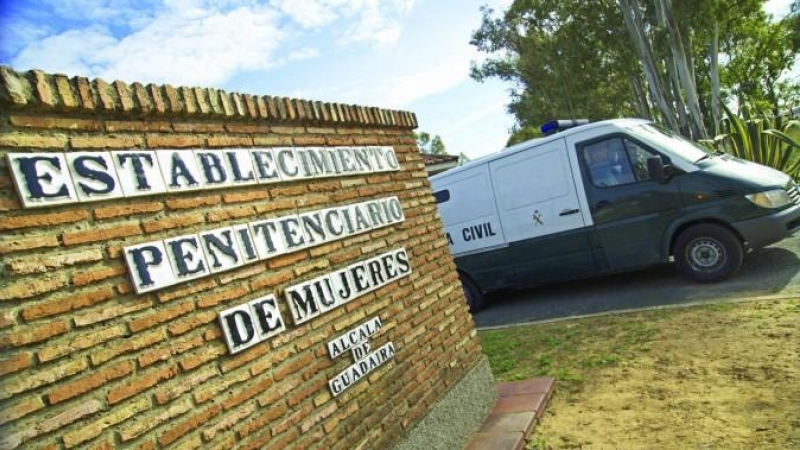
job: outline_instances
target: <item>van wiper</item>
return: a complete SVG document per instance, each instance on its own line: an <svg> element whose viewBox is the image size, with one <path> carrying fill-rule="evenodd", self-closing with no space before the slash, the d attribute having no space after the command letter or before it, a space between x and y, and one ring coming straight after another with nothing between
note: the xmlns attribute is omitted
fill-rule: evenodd
<svg viewBox="0 0 800 450"><path fill-rule="evenodd" d="M718 150L716 150L712 153L707 153L703 156L694 162L694 164L696 164L706 159L717 156L721 156L726 154L725 152Z"/></svg>

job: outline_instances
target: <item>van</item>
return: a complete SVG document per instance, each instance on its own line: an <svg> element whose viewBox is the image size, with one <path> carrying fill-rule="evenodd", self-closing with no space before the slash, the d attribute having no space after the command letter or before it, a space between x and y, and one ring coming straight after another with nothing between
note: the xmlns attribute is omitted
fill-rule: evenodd
<svg viewBox="0 0 800 450"><path fill-rule="evenodd" d="M548 125L559 129L547 137L531 140L432 177L430 182L471 312L482 308L486 293L504 288L528 286L642 268L673 261L681 273L699 282L715 282L728 278L738 270L746 252L781 240L800 229L800 189L789 176L770 168L721 153L715 153L649 121L637 119L617 119L570 127L561 120Z"/></svg>

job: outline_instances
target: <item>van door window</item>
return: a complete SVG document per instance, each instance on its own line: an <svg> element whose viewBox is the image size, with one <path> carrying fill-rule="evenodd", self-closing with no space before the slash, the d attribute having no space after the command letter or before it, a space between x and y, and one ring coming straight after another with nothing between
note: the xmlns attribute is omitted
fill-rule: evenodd
<svg viewBox="0 0 800 450"><path fill-rule="evenodd" d="M624 138L623 142L628 156L632 166L633 172L637 181L643 181L651 179L647 167L647 159L657 155L634 142ZM668 161L664 161L664 164L668 164Z"/></svg>
<svg viewBox="0 0 800 450"><path fill-rule="evenodd" d="M606 139L586 145L582 148L582 156L590 174L591 179L594 185L598 187L608 187L632 183L636 181L634 173L626 151L626 147L623 142L622 138L616 137L617 138Z"/></svg>
<svg viewBox="0 0 800 450"><path fill-rule="evenodd" d="M582 147L582 156L587 167L593 184L597 187L609 187L649 180L650 176L647 167L647 159L658 155L633 141L620 136L595 142ZM670 163L666 159L665 164Z"/></svg>

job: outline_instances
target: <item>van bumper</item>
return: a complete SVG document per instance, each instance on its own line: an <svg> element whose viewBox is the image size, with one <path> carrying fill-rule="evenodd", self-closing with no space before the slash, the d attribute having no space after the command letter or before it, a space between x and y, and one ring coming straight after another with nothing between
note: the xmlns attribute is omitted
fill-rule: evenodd
<svg viewBox="0 0 800 450"><path fill-rule="evenodd" d="M748 247L753 249L760 248L779 241L787 237L800 231L800 205L794 206L776 213L748 220L732 223L731 225L737 230L747 243Z"/></svg>

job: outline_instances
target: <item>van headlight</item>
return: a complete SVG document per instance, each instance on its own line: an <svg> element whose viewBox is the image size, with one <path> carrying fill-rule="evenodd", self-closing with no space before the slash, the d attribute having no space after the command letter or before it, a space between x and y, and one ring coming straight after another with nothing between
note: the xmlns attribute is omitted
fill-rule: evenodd
<svg viewBox="0 0 800 450"><path fill-rule="evenodd" d="M773 209L785 206L791 202L791 200L787 192L782 189L775 189L767 191L746 195L745 196L748 200L759 207Z"/></svg>

